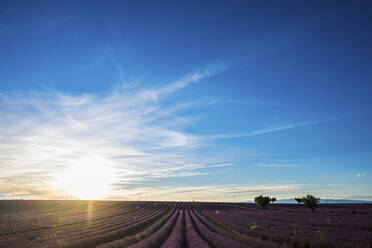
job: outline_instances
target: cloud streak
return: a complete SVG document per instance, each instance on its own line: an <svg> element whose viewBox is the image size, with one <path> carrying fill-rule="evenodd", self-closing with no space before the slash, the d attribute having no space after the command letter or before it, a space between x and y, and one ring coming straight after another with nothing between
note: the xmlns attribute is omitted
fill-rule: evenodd
<svg viewBox="0 0 372 248"><path fill-rule="evenodd" d="M300 167L303 165L297 164L273 164L269 163L267 164L258 164L255 166L260 167L264 167L279 168L289 168Z"/></svg>
<svg viewBox="0 0 372 248"><path fill-rule="evenodd" d="M269 128L262 129L246 133L236 134L228 134L214 135L206 136L206 138L215 139L222 139L237 138L241 138L245 137L254 136L272 133L297 128L316 125L329 122L334 121L345 119L351 117L349 116L347 117L338 117L320 120L319 120L304 122L295 123L287 125Z"/></svg>
<svg viewBox="0 0 372 248"><path fill-rule="evenodd" d="M287 198L296 191L303 188L303 185L295 184L279 184L275 185L243 185L239 186L235 185L210 185L188 186L172 186L150 187L140 187L133 189L121 191L121 196L125 196L128 199L136 199L137 194L141 192L141 198L149 200L166 200L170 199L178 201L192 200L199 201L230 201L234 198L238 201L242 201L251 200L259 194L269 194L278 196L280 198ZM115 194L111 197L115 199Z"/></svg>

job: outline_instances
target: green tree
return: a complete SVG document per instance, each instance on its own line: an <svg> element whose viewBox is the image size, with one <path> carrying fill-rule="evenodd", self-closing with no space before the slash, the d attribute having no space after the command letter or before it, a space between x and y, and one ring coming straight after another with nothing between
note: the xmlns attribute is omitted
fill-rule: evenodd
<svg viewBox="0 0 372 248"><path fill-rule="evenodd" d="M317 207L320 200L320 198L316 198L315 196L311 195L307 195L307 196L302 198L302 202L303 202L305 206L309 208L314 212Z"/></svg>
<svg viewBox="0 0 372 248"><path fill-rule="evenodd" d="M271 198L268 196L264 196L260 195L260 196L255 197L254 202L255 200L255 203L262 207L264 209L265 209L267 205L271 202L275 202L276 200L276 198Z"/></svg>
<svg viewBox="0 0 372 248"><path fill-rule="evenodd" d="M303 202L303 198L296 198L294 199L298 202L297 203L301 204Z"/></svg>

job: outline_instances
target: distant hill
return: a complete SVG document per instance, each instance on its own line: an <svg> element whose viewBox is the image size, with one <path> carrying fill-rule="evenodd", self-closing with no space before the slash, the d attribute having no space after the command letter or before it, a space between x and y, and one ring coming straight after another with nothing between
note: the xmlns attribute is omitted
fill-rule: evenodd
<svg viewBox="0 0 372 248"><path fill-rule="evenodd" d="M372 201L360 200L342 199L322 199L321 198L320 203L327 203L331 204L340 203L372 203ZM274 203L283 203L287 204L290 203L297 204L297 203L294 198L290 198L292 199L284 199L278 200ZM248 201L244 201L244 203L255 203L251 200L246 200Z"/></svg>
<svg viewBox="0 0 372 248"><path fill-rule="evenodd" d="M359 200L341 199L322 199L321 198L320 203L328 203L332 204L337 203L372 203L372 201ZM294 198L290 198L292 199L284 199L276 201L275 203L297 203Z"/></svg>

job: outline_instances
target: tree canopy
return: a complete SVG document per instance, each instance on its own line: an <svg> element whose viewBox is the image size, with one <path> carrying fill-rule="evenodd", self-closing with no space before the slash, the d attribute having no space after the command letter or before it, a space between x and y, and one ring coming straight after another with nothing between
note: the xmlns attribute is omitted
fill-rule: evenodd
<svg viewBox="0 0 372 248"><path fill-rule="evenodd" d="M301 201L305 206L309 208L314 212L317 207L320 200L320 198L316 198L315 196L311 195L307 195L306 197L302 197L301 200Z"/></svg>
<svg viewBox="0 0 372 248"><path fill-rule="evenodd" d="M296 202L300 204L303 203L303 198L295 198L295 200L298 201Z"/></svg>
<svg viewBox="0 0 372 248"><path fill-rule="evenodd" d="M271 202L275 202L276 200L276 198L270 198L269 196L265 196L261 195L256 197L255 197L254 201L264 209L265 209L267 205Z"/></svg>

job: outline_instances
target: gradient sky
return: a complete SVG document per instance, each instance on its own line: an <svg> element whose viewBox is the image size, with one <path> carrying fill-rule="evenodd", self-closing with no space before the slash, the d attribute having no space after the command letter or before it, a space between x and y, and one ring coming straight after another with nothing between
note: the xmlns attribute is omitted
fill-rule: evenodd
<svg viewBox="0 0 372 248"><path fill-rule="evenodd" d="M56 182L72 168L105 168L109 192L102 199L136 199L139 191L146 200L199 200L214 201L251 200L257 194L268 194L281 199L310 193L322 198L372 199L372 48L372 5L369 1L254 1L130 1L0 1L0 198L62 199L71 193ZM92 176L83 170L71 180Z"/></svg>

